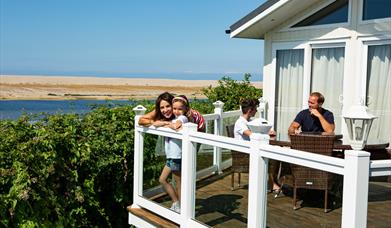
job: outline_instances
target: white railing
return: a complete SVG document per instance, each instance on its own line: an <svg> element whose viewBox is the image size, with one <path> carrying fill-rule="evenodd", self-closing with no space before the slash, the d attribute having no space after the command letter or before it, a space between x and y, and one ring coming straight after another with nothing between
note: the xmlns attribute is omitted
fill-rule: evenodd
<svg viewBox="0 0 391 228"><path fill-rule="evenodd" d="M135 108L136 114L135 121L134 164L134 194L132 207L142 207L178 224L182 227L208 227L195 220L195 181L197 176L196 171L196 152L195 143L199 143L212 146L216 148L232 150L250 154L250 162L248 204L248 227L266 227L266 212L268 160L273 159L318 169L337 174L343 175L342 227L367 227L368 188L369 176L382 176L391 175L391 160L370 161L368 152L360 151L345 151L345 159L326 156L281 147L262 144L254 141L242 141L214 134L201 133L196 131L197 125L190 123L184 124L182 131L176 132L167 128L142 127L137 125L139 115L144 114L145 108L139 106ZM182 185L181 212L177 213L143 197L143 135L146 133L181 139L182 143ZM212 117L206 116L206 119L216 117L217 112L220 114L214 129L221 133L223 116L231 116L236 112L223 113L221 102ZM141 226L140 220L130 214L128 223ZM215 156L221 156L218 150L214 150ZM221 163L214 165L221 168Z"/></svg>

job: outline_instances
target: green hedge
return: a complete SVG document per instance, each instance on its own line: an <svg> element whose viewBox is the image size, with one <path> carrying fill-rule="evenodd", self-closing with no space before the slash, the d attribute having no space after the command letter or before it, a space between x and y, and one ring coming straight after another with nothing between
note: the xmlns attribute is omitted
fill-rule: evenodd
<svg viewBox="0 0 391 228"><path fill-rule="evenodd" d="M0 121L0 222L2 226L64 226L122 226L127 223L125 207L131 204L132 196L134 121L134 114L130 105L120 107L101 107L83 116L74 114L54 115L49 115L38 121L32 121L29 117L25 116L16 121ZM147 143L155 143L153 137L147 137ZM146 157L154 156L152 151L146 151Z"/></svg>

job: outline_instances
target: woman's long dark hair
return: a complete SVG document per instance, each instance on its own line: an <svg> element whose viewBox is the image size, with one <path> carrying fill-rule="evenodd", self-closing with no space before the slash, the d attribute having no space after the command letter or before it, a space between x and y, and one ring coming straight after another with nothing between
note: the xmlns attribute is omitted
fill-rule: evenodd
<svg viewBox="0 0 391 228"><path fill-rule="evenodd" d="M160 108L160 104L163 100L167 102L172 105L172 101L174 97L173 95L167 92L163 92L165 93L160 94L156 100L155 102L155 106L156 116L155 120L170 120L174 118L174 115L170 115L172 116L168 119L161 113Z"/></svg>

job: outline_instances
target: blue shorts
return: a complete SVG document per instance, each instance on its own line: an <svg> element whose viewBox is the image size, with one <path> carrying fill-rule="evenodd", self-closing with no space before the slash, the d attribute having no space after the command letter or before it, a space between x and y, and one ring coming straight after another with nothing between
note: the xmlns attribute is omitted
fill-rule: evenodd
<svg viewBox="0 0 391 228"><path fill-rule="evenodd" d="M173 171L181 171L181 159L175 159L167 158L166 162L166 166L170 168L172 172Z"/></svg>

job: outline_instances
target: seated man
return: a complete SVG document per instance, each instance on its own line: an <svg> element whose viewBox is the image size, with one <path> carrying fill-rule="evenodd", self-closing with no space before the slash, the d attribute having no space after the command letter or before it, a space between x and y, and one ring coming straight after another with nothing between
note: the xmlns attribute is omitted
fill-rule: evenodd
<svg viewBox="0 0 391 228"><path fill-rule="evenodd" d="M248 122L252 116L253 117L254 117L257 111L257 107L258 101L255 99L247 99L241 102L241 104L242 114L235 123L234 130L234 138L240 139L243 140L250 141L250 136L252 133L248 126Z"/></svg>
<svg viewBox="0 0 391 228"><path fill-rule="evenodd" d="M252 116L253 118L257 111L258 100L254 99L247 99L241 102L241 106L242 114L235 123L234 128L234 138L242 140L250 141L250 136L252 133L248 126L248 122ZM279 162L270 159L269 166L269 180L273 185L272 191L274 192L276 197L281 193L281 189L279 185L275 182L277 173L275 169L279 167ZM275 132L273 130L269 130L269 135L275 135Z"/></svg>
<svg viewBox="0 0 391 228"><path fill-rule="evenodd" d="M335 128L334 122L334 118L333 113L327 110L322 108L322 104L324 103L325 98L320 92L314 92L309 95L308 104L309 108L299 112L294 120L291 124L288 130L288 135L299 133L299 128L301 128L301 132L320 132L333 133Z"/></svg>

